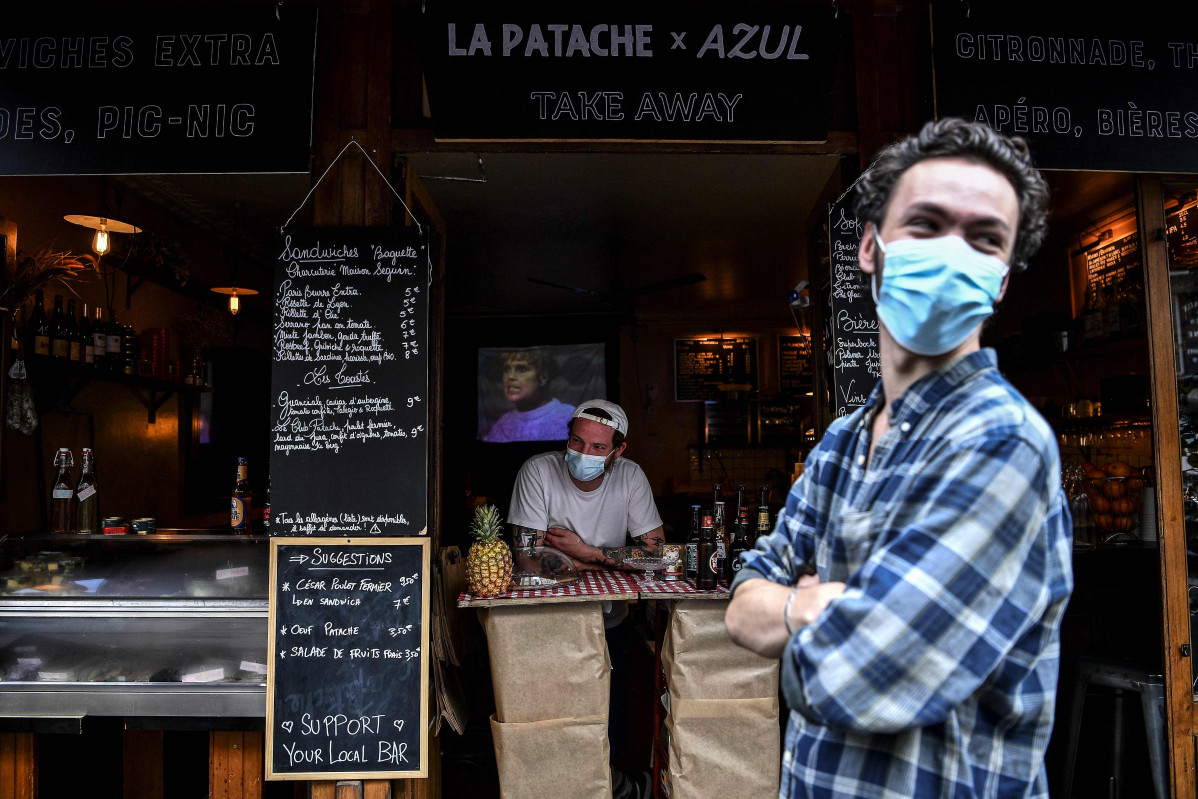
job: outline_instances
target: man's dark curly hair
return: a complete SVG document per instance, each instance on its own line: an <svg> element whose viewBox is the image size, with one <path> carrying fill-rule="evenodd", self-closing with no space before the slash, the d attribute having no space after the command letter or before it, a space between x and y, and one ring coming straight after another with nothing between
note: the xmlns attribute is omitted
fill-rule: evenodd
<svg viewBox="0 0 1198 799"><path fill-rule="evenodd" d="M930 158L955 157L975 161L990 167L1006 177L1016 192L1019 204L1019 225L1013 250L1012 267L1016 272L1026 269L1028 259L1038 250L1046 235L1049 194L1047 183L1033 164L1025 140L1019 137L1006 137L982 123L951 117L926 124L918 134L896 142L883 152L857 182L854 207L858 219L880 228L894 189L902 175L916 163Z"/></svg>

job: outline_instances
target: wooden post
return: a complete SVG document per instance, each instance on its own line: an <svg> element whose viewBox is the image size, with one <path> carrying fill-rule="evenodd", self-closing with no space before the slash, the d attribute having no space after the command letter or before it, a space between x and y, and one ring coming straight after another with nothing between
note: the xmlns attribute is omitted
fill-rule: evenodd
<svg viewBox="0 0 1198 799"><path fill-rule="evenodd" d="M261 799L264 770L264 750L263 733L214 731L210 733L209 776L209 799Z"/></svg>
<svg viewBox="0 0 1198 799"><path fill-rule="evenodd" d="M35 799L37 792L37 742L34 733L0 733L0 797L11 797L15 799Z"/></svg>

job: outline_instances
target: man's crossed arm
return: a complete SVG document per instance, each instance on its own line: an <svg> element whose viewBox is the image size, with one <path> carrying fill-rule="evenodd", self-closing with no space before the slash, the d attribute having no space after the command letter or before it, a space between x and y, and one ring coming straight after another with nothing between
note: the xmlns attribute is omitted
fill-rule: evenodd
<svg viewBox="0 0 1198 799"><path fill-rule="evenodd" d="M531 540L533 546L548 545L570 556L581 569L600 569L635 570L625 562L632 557L659 556L665 540L663 530L660 526L637 537L638 545L621 547L595 547L587 544L575 533L564 528L554 528L544 531L518 525L511 525L516 546L520 546L522 542Z"/></svg>

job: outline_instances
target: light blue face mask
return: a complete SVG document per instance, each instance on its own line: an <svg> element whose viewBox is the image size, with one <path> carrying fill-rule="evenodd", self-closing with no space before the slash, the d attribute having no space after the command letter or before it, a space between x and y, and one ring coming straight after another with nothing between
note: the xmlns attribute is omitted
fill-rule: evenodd
<svg viewBox="0 0 1198 799"><path fill-rule="evenodd" d="M950 352L969 338L982 322L992 314L1008 267L1000 258L979 252L958 236L898 240L885 245L875 229L874 234L879 249L884 255L880 293L875 279L870 281L879 318L891 335L903 348L920 355L937 356Z"/></svg>
<svg viewBox="0 0 1198 799"><path fill-rule="evenodd" d="M606 457L582 453L567 447L565 454L565 458L570 474L580 481L587 482L595 479L603 474L606 466Z"/></svg>

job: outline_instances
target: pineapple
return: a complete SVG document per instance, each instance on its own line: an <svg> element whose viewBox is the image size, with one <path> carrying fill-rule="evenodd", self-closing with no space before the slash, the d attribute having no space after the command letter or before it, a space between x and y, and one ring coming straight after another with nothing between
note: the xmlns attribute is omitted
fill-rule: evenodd
<svg viewBox="0 0 1198 799"><path fill-rule="evenodd" d="M497 507L492 504L476 507L470 530L475 541L471 546L466 559L466 579L469 592L476 597L494 597L506 591L511 577L513 565L512 553L502 538L502 521Z"/></svg>

